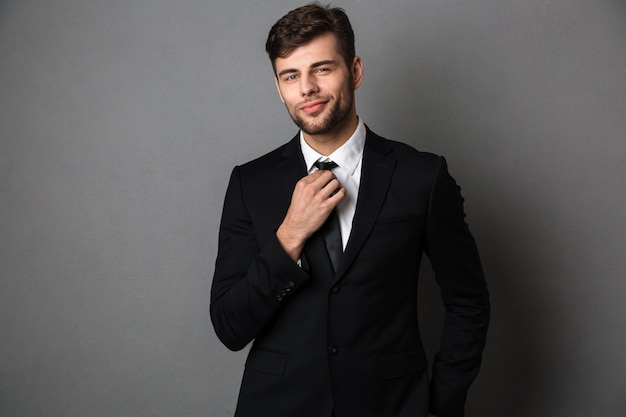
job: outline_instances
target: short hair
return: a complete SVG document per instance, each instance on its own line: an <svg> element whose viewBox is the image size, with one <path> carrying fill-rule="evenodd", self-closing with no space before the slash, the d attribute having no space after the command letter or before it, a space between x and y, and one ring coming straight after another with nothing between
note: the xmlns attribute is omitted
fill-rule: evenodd
<svg viewBox="0 0 626 417"><path fill-rule="evenodd" d="M276 73L275 62L277 58L285 58L297 48L311 41L318 36L328 33L334 34L337 41L338 51L350 69L355 56L354 33L350 22L344 10L338 7L324 6L317 2L314 2L292 10L276 22L270 30L266 43L266 49L273 68Z"/></svg>

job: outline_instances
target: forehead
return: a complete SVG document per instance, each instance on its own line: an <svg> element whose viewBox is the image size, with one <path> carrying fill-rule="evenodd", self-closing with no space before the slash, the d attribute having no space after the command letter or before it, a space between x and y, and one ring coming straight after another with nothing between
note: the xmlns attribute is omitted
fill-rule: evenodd
<svg viewBox="0 0 626 417"><path fill-rule="evenodd" d="M340 60L341 56L338 51L336 38L334 34L330 33L326 33L315 38L309 42L296 48L287 56L283 58L279 57L275 62L276 71L279 72L284 69L291 68L297 69L302 67L306 68L317 62L328 60Z"/></svg>

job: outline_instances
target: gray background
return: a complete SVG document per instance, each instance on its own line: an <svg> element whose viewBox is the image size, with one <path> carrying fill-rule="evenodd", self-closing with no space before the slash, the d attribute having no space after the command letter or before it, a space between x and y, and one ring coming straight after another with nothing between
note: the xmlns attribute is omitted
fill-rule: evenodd
<svg viewBox="0 0 626 417"><path fill-rule="evenodd" d="M208 317L208 301L223 196L231 168L282 144L297 132L277 96L263 48L268 29L281 15L301 3L292 1L166 0L0 0L0 416L35 416L232 416L246 352L230 353L216 339ZM626 4L619 0L405 0L399 1L347 0L337 3L349 12L357 37L357 51L365 62L366 78L357 95L359 113L377 133L447 156L451 171L463 187L470 225L480 246L493 300L493 318L482 372L469 394L468 416L626 416L626 220ZM431 354L435 350L441 310L432 276L426 264L421 296L425 341Z"/></svg>

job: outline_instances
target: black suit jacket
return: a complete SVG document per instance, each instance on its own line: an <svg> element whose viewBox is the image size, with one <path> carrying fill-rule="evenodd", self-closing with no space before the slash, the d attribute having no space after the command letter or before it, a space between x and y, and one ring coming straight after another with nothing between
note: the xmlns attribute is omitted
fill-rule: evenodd
<svg viewBox="0 0 626 417"><path fill-rule="evenodd" d="M211 293L211 316L217 336L228 348L238 351L254 340L247 360L236 412L236 417L328 417L334 409L338 417L423 417L429 409L440 417L462 417L467 389L478 372L489 319L489 298L476 246L466 224L460 190L448 172L444 159L377 136L368 129L363 157L360 187L351 235L336 274L333 270L321 236L316 232L305 245L300 268L283 250L275 235L287 211L295 183L307 174L298 137L272 152L233 170L224 203L215 273ZM417 284L422 253L429 255L447 309L444 328L430 383L417 320Z"/></svg>

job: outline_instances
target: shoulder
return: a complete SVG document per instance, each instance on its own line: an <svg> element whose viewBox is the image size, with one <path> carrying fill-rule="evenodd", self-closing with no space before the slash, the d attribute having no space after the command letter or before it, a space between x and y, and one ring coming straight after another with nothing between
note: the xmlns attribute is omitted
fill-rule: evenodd
<svg viewBox="0 0 626 417"><path fill-rule="evenodd" d="M444 160L442 156L430 152L419 150L409 144L399 141L385 138L373 132L368 127L366 145L366 149L382 154L386 157L396 160L398 164L417 169L433 169Z"/></svg>
<svg viewBox="0 0 626 417"><path fill-rule="evenodd" d="M285 153L288 153L288 150L299 144L296 144L293 139L288 142L268 152L245 163L240 165L241 168L252 168L262 167L276 163L284 158Z"/></svg>
<svg viewBox="0 0 626 417"><path fill-rule="evenodd" d="M267 153L235 167L239 172L246 173L254 175L258 175L269 170L273 170L274 167L286 159L293 158L301 158L300 146L298 137L297 135L286 143L268 152Z"/></svg>

